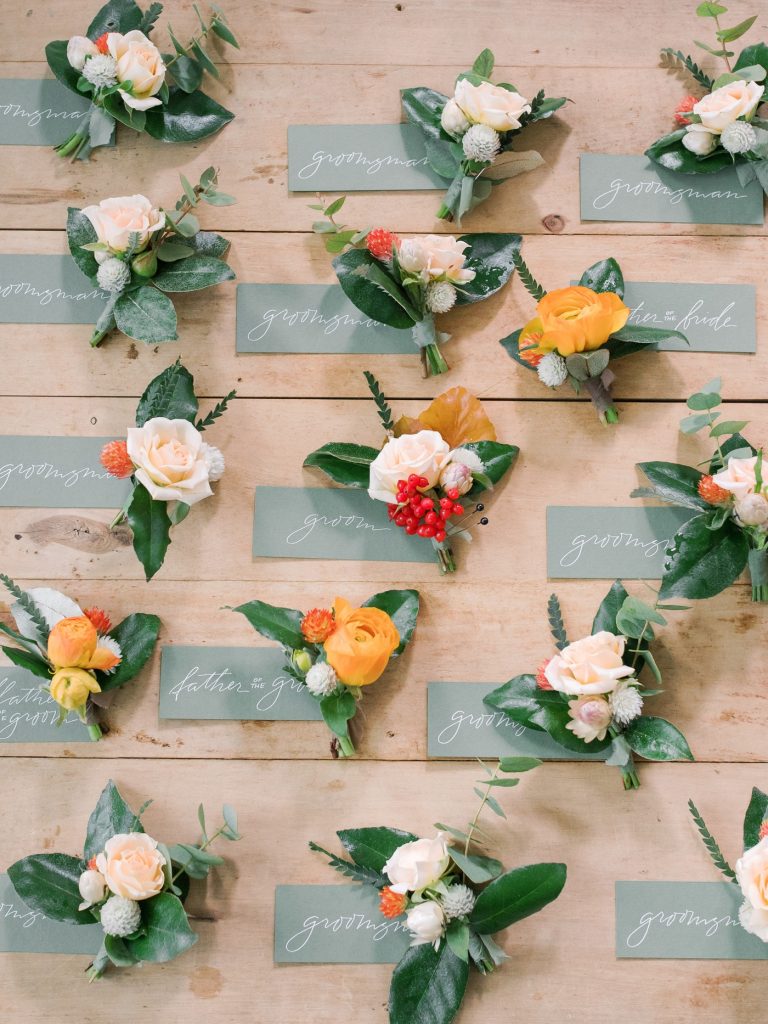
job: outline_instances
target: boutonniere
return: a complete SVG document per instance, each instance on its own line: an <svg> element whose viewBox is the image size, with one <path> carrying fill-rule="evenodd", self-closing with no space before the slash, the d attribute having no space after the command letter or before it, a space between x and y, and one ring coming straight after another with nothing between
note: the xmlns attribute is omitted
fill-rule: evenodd
<svg viewBox="0 0 768 1024"><path fill-rule="evenodd" d="M578 284L548 292L537 282L518 252L513 256L521 281L537 303L536 315L525 326L500 341L510 356L527 369L536 371L541 382L552 389L568 381L577 395L584 390L594 404L603 423L617 423L619 416L610 390L616 377L609 365L611 361L643 350L671 338L687 340L679 331L628 325L631 310L623 302L624 280L620 265L612 257L594 264L583 273Z"/></svg>
<svg viewBox="0 0 768 1024"><path fill-rule="evenodd" d="M337 596L331 608L314 608L307 612L275 606L256 600L232 609L243 614L259 633L279 643L286 654L286 672L304 685L319 704L324 720L334 735L332 750L334 756L354 756L355 746L350 734L350 724L355 717L365 688L377 681L393 659L403 653L413 636L419 611L419 593L414 590L392 590L376 594L357 608L343 598Z"/></svg>
<svg viewBox="0 0 768 1024"><path fill-rule="evenodd" d="M541 89L530 101L509 83L493 84L490 79L494 66L494 54L485 48L476 59L471 69L457 76L453 97L448 97L429 88L421 87L403 90L401 96L405 116L424 133L427 159L432 171L451 182L437 214L439 219L454 220L460 225L463 215L488 198L493 187L506 179L534 169L545 162L537 151L516 152L512 148L519 134L527 125L549 117L567 102L567 98L547 98Z"/></svg>
<svg viewBox="0 0 768 1024"><path fill-rule="evenodd" d="M449 312L452 308L482 301L499 291L508 281L515 269L513 257L521 245L521 235L488 233L462 235L457 238L450 235L428 235L403 239L384 227L358 231L337 223L334 218L347 198L342 196L329 204L313 204L310 208L321 211L326 219L314 222L313 231L323 236L327 251L336 255L333 262L340 286L353 304L371 319L396 329L410 330L415 344L420 351L425 376L437 375L450 369L439 347L452 335L438 331L434 316Z"/></svg>
<svg viewBox="0 0 768 1024"><path fill-rule="evenodd" d="M720 415L716 410L722 401L720 379L715 379L686 401L692 413L681 420L681 432L691 434L707 428L715 450L705 472L687 465L663 462L650 462L637 464L652 486L635 489L631 497L654 497L666 503L692 510L695 514L680 527L667 551L660 594L664 598L704 599L718 594L734 583L747 567L751 577L753 602L768 602L768 474L764 473L763 450L754 448L740 433L748 421L717 421Z"/></svg>
<svg viewBox="0 0 768 1024"><path fill-rule="evenodd" d="M236 277L223 258L231 247L229 241L214 233L201 231L198 219L191 212L203 201L217 206L233 204L234 198L218 191L216 170L210 166L194 187L182 176L183 194L171 212L156 207L143 195L110 198L81 209L68 209L67 234L70 253L80 269L94 284L108 294L107 303L98 320L89 343L96 348L110 331L116 328L128 337L150 344L177 339L177 315L169 294L200 291Z"/></svg>
<svg viewBox="0 0 768 1024"><path fill-rule="evenodd" d="M199 938L191 929L184 905L192 880L206 878L211 868L225 862L208 850L217 838L239 841L236 812L228 805L223 806L223 824L208 836L202 806L197 810L202 836L195 844L181 843L168 847L145 832L140 818L153 801L147 801L136 814L126 804L114 783L109 781L89 819L82 857L58 853L44 853L25 857L8 867L8 877L23 904L51 919L76 926L99 923L104 933L102 947L86 971L90 982L101 977L110 964L119 967L168 962L188 950Z"/></svg>
<svg viewBox="0 0 768 1024"><path fill-rule="evenodd" d="M224 413L236 392L232 391L203 418L197 419L198 405L192 376L178 360L150 382L137 407L136 426L127 430L127 441L115 440L104 446L101 455L102 466L115 478L131 478L133 487L123 507L110 525L112 530L126 519L132 531L134 550L144 569L147 581L161 568L171 539L170 529L187 517L192 505L212 495L211 484L219 480L225 471L225 458L219 449L203 441L202 433Z"/></svg>
<svg viewBox="0 0 768 1024"><path fill-rule="evenodd" d="M131 0L112 0L100 9L86 31L86 35L50 42L45 49L47 62L57 79L70 90L89 99L92 103L81 127L55 150L60 155L87 160L92 149L112 143L116 122L165 142L190 142L206 138L223 128L235 116L200 90L204 72L219 78L218 68L204 49L212 35L232 46L240 47L222 11L215 5L211 16L206 22L195 7L201 29L185 44L179 42L169 24L168 34L175 53L162 53L148 37L163 9L162 3L152 3L145 13Z"/></svg>
<svg viewBox="0 0 768 1024"><path fill-rule="evenodd" d="M495 429L478 399L463 387L453 388L437 397L416 419L403 415L395 422L392 411L375 378L367 371L365 375L387 437L381 449L349 442L331 442L311 453L304 461L304 466L317 469L342 486L367 489L372 500L387 502L389 520L409 535L429 541L434 547L443 573L456 571L450 540L459 536L468 537L467 526L475 514L484 512L484 504L474 502L480 494L500 481L512 466L519 451L519 447L497 442ZM460 502L462 498L474 505L470 511ZM485 526L488 521L484 515L478 523Z"/></svg>
<svg viewBox="0 0 768 1024"><path fill-rule="evenodd" d="M379 889L381 914L390 920L403 916L413 941L393 972L389 995L389 1021L393 1024L411 1024L417 1020L437 1024L450 1024L461 1007L472 966L482 975L489 974L508 957L493 937L522 919L537 913L559 896L566 882L566 866L561 863L539 863L506 870L501 862L486 853L486 836L478 822L485 807L502 817L506 817L491 789L516 785L520 779L499 777L529 770L542 763L534 757L511 757L502 759L494 771L480 762L487 775L474 790L482 801L472 822L463 830L437 823L434 838L420 838L411 833L388 827L349 829L336 832L349 861L309 842L310 849L326 856L331 866L345 876Z"/></svg>
<svg viewBox="0 0 768 1024"><path fill-rule="evenodd" d="M743 853L732 869L706 825L693 800L689 800L689 809L706 848L715 866L720 870L727 880L739 886L744 898L739 914L739 921L744 930L755 935L763 941L768 942L768 837L768 795L754 786L743 824Z"/></svg>
<svg viewBox="0 0 768 1024"><path fill-rule="evenodd" d="M59 706L59 725L71 714L77 716L87 727L90 738L95 741L101 738L102 730L97 720L97 709L108 707L116 690L135 678L151 656L158 638L160 620L156 615L133 613L114 627L107 612L95 607L84 609L66 595L52 588L34 588L25 591L6 575L0 574L0 580L15 599L9 610L15 622L15 630L0 622L0 632L12 640L15 646L0 647L11 662L46 681L41 686Z"/></svg>
<svg viewBox="0 0 768 1024"><path fill-rule="evenodd" d="M711 174L734 166L742 186L757 178L764 191L768 191L768 121L755 115L765 98L768 69L768 45L761 43L745 47L732 65L730 59L736 55L727 45L742 37L756 21L755 15L729 29L721 27L719 19L728 9L717 2L700 3L695 13L714 22L716 48L697 41L696 45L714 56L724 59L726 71L713 79L702 70L691 57L671 48L662 49L662 55L677 65L683 65L706 92L703 97L688 95L681 100L674 112L674 119L679 128L656 141L646 152L647 156L669 170L686 174Z"/></svg>
<svg viewBox="0 0 768 1024"><path fill-rule="evenodd" d="M573 642L568 641L558 599L553 593L548 602L548 618L557 653L543 662L535 673L518 676L489 694L484 701L524 727L546 732L565 749L586 754L606 752L606 763L620 767L625 789L638 789L640 784L633 762L633 753L652 761L694 760L689 747L681 732L667 720L642 714L646 699L663 691L646 689L638 677L646 665L659 687L663 679L650 647L655 639L654 626L667 624L660 610L674 610L676 606L651 605L629 595L620 581L615 581L598 610L589 636Z"/></svg>

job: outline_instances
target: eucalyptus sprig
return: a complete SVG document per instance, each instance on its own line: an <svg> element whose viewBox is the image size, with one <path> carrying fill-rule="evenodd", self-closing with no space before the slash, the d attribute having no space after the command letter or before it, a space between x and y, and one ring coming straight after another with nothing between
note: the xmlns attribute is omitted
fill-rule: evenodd
<svg viewBox="0 0 768 1024"><path fill-rule="evenodd" d="M728 8L716 2L704 2L697 5L696 14L700 17L714 21L715 36L720 48L715 48L698 40L694 40L695 44L711 55L724 59L729 72L733 71L729 59L735 55L735 51L729 51L725 45L738 39L748 31L757 19L756 15L748 18L730 28L723 28L720 23L720 16L728 12Z"/></svg>

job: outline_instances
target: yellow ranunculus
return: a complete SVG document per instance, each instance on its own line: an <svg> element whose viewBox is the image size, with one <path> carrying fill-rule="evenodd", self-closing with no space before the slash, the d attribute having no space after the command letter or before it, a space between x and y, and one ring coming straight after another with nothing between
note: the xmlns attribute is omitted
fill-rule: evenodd
<svg viewBox="0 0 768 1024"><path fill-rule="evenodd" d="M80 710L85 706L90 694L100 692L100 687L93 674L81 668L60 668L54 675L50 685L51 697L64 709L70 711Z"/></svg>
<svg viewBox="0 0 768 1024"><path fill-rule="evenodd" d="M326 658L343 684L358 687L368 685L376 681L384 672L393 653L400 643L400 636L390 616L378 608L370 607L354 608L345 599L336 597L333 607L336 628L324 644Z"/></svg>
<svg viewBox="0 0 768 1024"><path fill-rule="evenodd" d="M49 635L47 647L47 657L55 668L70 668L95 669L107 671L119 664L120 658L107 648L98 646L98 632L86 615L61 619L52 629Z"/></svg>
<svg viewBox="0 0 768 1024"><path fill-rule="evenodd" d="M624 327L630 315L630 310L614 292L596 292L589 288L578 285L549 292L538 302L537 315L522 331L519 342L521 349L525 346L528 352L527 361L533 361L530 357L556 351L563 357L600 348L612 334ZM535 338L538 342L538 348L528 347Z"/></svg>

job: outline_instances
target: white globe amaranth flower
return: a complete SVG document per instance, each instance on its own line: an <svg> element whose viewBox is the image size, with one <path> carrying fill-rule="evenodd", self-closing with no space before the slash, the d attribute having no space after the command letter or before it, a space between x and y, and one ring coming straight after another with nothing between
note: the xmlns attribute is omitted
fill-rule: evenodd
<svg viewBox="0 0 768 1024"><path fill-rule="evenodd" d="M123 291L130 281L130 270L126 263L114 257L110 257L100 264L97 273L97 283L103 291L116 293Z"/></svg>
<svg viewBox="0 0 768 1024"><path fill-rule="evenodd" d="M81 72L84 78L96 88L109 88L117 83L117 62L111 55L99 53L86 60Z"/></svg>
<svg viewBox="0 0 768 1024"><path fill-rule="evenodd" d="M442 905L447 921L469 915L473 909L477 898L471 888L462 884L457 884L450 887L442 898Z"/></svg>
<svg viewBox="0 0 768 1024"><path fill-rule="evenodd" d="M725 127L720 136L720 141L724 149L732 154L741 154L746 153L753 149L757 142L757 135L751 124L743 121L735 121Z"/></svg>
<svg viewBox="0 0 768 1024"><path fill-rule="evenodd" d="M452 309L456 302L457 294L455 287L449 282L445 281L438 281L428 285L426 292L426 304L428 309L434 313L445 313Z"/></svg>
<svg viewBox="0 0 768 1024"><path fill-rule="evenodd" d="M556 387L564 383L567 378L568 374L565 360L556 351L543 356L537 367L537 373L539 378L542 383L549 387Z"/></svg>
<svg viewBox="0 0 768 1024"><path fill-rule="evenodd" d="M629 724L640 715L643 707L643 700L636 687L622 681L610 696L609 701L614 722L624 727Z"/></svg>
<svg viewBox="0 0 768 1024"><path fill-rule="evenodd" d="M216 447L203 442L202 451L204 459L208 468L208 475L209 481L214 482L218 481L224 474L226 467L225 457L221 451Z"/></svg>
<svg viewBox="0 0 768 1024"><path fill-rule="evenodd" d="M328 696L336 690L338 685L338 677L332 666L326 662L318 662L308 670L305 680L308 689L314 696L321 697Z"/></svg>
<svg viewBox="0 0 768 1024"><path fill-rule="evenodd" d="M491 162L497 155L501 147L500 135L491 127L481 124L476 124L469 128L462 140L462 144L465 156L469 159L481 162Z"/></svg>
<svg viewBox="0 0 768 1024"><path fill-rule="evenodd" d="M105 934L125 938L137 930L141 922L141 913L139 903L133 900L113 895L102 907L100 916L101 924Z"/></svg>

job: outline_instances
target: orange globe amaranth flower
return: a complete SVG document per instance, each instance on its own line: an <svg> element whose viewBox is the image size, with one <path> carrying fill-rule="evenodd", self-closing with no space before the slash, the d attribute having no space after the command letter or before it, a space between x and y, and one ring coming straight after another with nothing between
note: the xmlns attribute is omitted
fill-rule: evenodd
<svg viewBox="0 0 768 1024"><path fill-rule="evenodd" d="M324 643L337 627L331 610L316 608L309 611L304 617L301 624L301 633L309 643L318 644Z"/></svg>
<svg viewBox="0 0 768 1024"><path fill-rule="evenodd" d="M98 636L95 625L84 615L62 619L53 627L48 638L47 651L48 659L56 669L73 668L108 671L119 663L120 658L107 648L98 646Z"/></svg>
<svg viewBox="0 0 768 1024"><path fill-rule="evenodd" d="M537 687L543 690L552 690L553 688L546 677L545 671L551 659L546 659L539 667L536 674L536 679Z"/></svg>
<svg viewBox="0 0 768 1024"><path fill-rule="evenodd" d="M685 115L692 112L693 108L698 101L697 97L691 95L687 95L679 102L674 112L674 120L678 125L683 126L691 123L691 119Z"/></svg>
<svg viewBox="0 0 768 1024"><path fill-rule="evenodd" d="M354 608L344 599L336 597L333 607L336 629L324 643L325 657L343 684L356 687L366 686L376 681L384 672L392 655L400 643L399 633L389 615L375 607Z"/></svg>
<svg viewBox="0 0 768 1024"><path fill-rule="evenodd" d="M366 238L366 245L370 253L376 258L382 260L388 260L392 258L393 252L399 245L400 241L399 237L395 233L383 228L375 228L369 232Z"/></svg>
<svg viewBox="0 0 768 1024"><path fill-rule="evenodd" d="M518 337L518 354L523 361L534 367L538 366L545 353L540 350L540 344L543 333L543 329L540 318L536 317L523 328Z"/></svg>
<svg viewBox="0 0 768 1024"><path fill-rule="evenodd" d="M108 43L108 33L104 33L95 40L94 44L101 54L109 54Z"/></svg>
<svg viewBox="0 0 768 1024"><path fill-rule="evenodd" d="M758 836L759 840L765 839L768 835L768 820L764 820L761 825Z"/></svg>
<svg viewBox="0 0 768 1024"><path fill-rule="evenodd" d="M604 345L611 335L625 326L631 312L615 292L597 292L580 284L547 293L538 303L537 316L524 327L519 340L519 349L526 347L530 356L543 355L555 351L564 357L578 353L597 350ZM523 338L538 338L537 348L524 344Z"/></svg>
<svg viewBox="0 0 768 1024"><path fill-rule="evenodd" d="M116 440L105 445L100 454L100 461L109 474L118 478L126 478L132 475L136 469L128 454L126 441Z"/></svg>
<svg viewBox="0 0 768 1024"><path fill-rule="evenodd" d="M379 907L381 912L385 917L392 918L400 916L406 909L408 902L408 898L406 894L395 893L390 887L384 887L380 893L380 902Z"/></svg>
<svg viewBox="0 0 768 1024"><path fill-rule="evenodd" d="M94 607L85 609L83 613L86 618L92 623L98 634L103 635L108 635L112 627L111 621L108 615L101 609Z"/></svg>
<svg viewBox="0 0 768 1024"><path fill-rule="evenodd" d="M714 505L722 504L731 500L732 495L729 491L715 483L712 475L705 475L699 481L697 488L699 495L708 503Z"/></svg>

